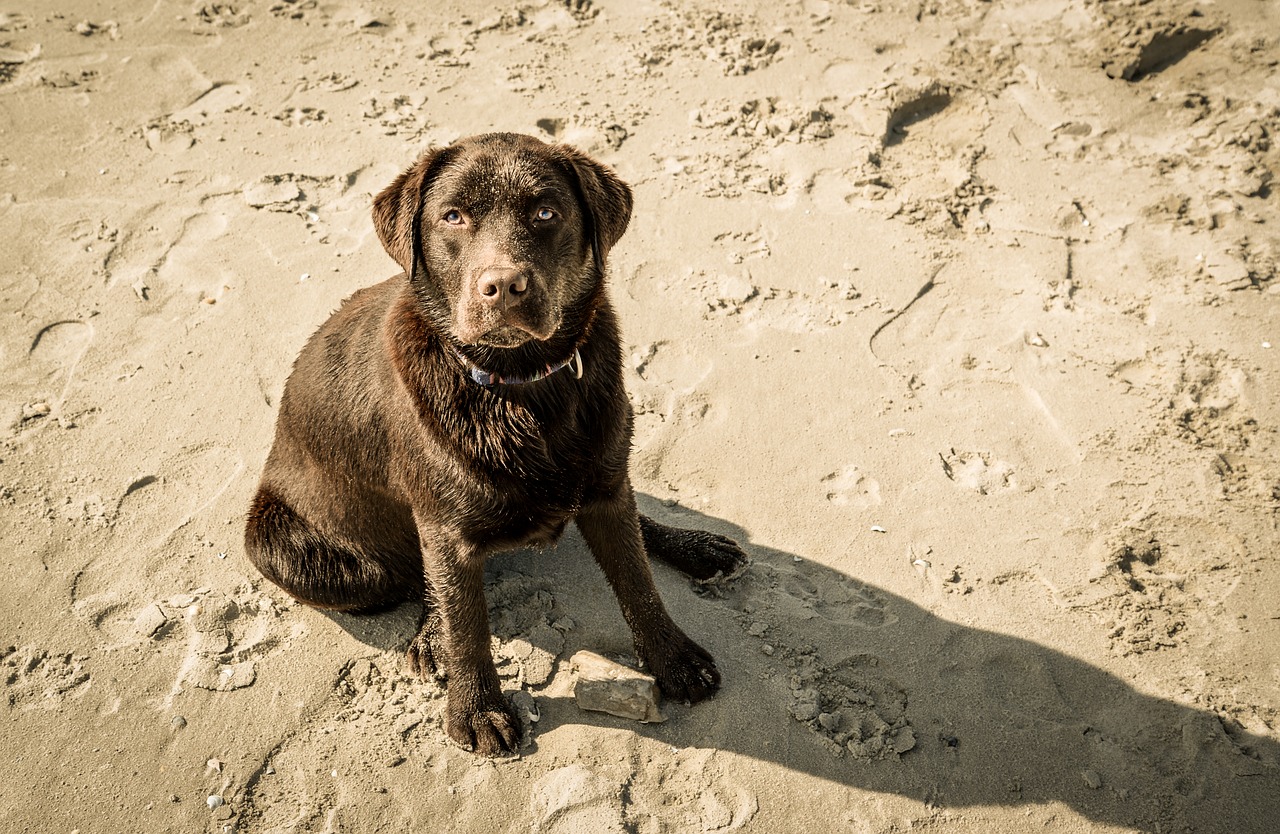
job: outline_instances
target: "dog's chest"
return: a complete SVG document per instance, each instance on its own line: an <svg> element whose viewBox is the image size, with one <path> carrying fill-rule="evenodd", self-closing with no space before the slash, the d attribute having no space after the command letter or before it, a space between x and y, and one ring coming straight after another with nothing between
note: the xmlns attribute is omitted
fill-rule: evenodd
<svg viewBox="0 0 1280 834"><path fill-rule="evenodd" d="M566 402L549 408L496 398L473 403L474 410L459 415L455 425L455 439L464 455L464 469L471 477L473 491L461 503L477 538L547 545L558 538L568 520L578 511L592 486L600 480L600 437L585 420L582 410Z"/></svg>

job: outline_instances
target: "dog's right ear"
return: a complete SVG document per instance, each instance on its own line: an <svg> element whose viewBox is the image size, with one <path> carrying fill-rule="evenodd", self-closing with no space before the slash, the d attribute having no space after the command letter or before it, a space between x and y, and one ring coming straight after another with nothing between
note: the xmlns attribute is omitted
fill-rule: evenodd
<svg viewBox="0 0 1280 834"><path fill-rule="evenodd" d="M432 147L427 150L374 199L372 214L374 228L386 251L404 270L406 274L412 275L415 256L415 225L421 222L421 206L430 177L444 149Z"/></svg>

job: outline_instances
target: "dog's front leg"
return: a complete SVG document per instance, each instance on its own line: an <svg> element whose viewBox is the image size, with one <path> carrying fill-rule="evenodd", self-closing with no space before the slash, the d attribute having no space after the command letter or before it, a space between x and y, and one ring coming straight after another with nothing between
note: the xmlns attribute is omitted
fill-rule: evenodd
<svg viewBox="0 0 1280 834"><path fill-rule="evenodd" d="M431 525L419 524L427 591L425 603L428 607L419 634L410 646L410 654L425 649L430 657L419 656L416 667L420 674L430 670L447 681L446 732L461 747L491 757L516 750L521 733L520 721L503 695L490 648L490 627L483 585L484 554L475 548L449 538Z"/></svg>
<svg viewBox="0 0 1280 834"><path fill-rule="evenodd" d="M632 632L638 655L668 697L693 703L714 695L720 685L720 675L710 654L684 634L669 616L654 585L642 539L639 518L633 493L628 482L612 496L584 506L577 516L576 523L615 593L626 621Z"/></svg>

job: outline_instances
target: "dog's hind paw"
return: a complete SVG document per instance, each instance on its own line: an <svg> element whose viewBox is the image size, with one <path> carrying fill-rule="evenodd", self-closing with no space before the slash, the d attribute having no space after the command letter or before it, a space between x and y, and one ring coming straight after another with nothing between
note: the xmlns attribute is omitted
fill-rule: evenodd
<svg viewBox="0 0 1280 834"><path fill-rule="evenodd" d="M681 571L700 582L716 581L740 574L748 564L748 557L737 542L725 536L707 531L672 527L662 524L642 515L640 519L645 548L649 555Z"/></svg>
<svg viewBox="0 0 1280 834"><path fill-rule="evenodd" d="M447 670L443 660L443 656L439 650L439 617L428 613L424 617L419 631L410 643L406 651L406 662L411 672L425 681L432 681L444 685L447 681Z"/></svg>

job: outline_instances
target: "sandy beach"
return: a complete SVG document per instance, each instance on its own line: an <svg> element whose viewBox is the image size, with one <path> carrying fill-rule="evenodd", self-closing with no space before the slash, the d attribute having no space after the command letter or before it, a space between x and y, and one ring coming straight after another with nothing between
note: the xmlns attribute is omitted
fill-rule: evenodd
<svg viewBox="0 0 1280 834"><path fill-rule="evenodd" d="M1266 0L886 0L767 3L650 0L109 2L4 0L0 15L0 824L2 832L855 832L1265 834L1280 830L1280 304L1280 6ZM704 588L662 565L653 571L672 616L716 657L725 682L716 698L695 706L663 702L664 723L641 723L577 707L570 657L582 649L635 663L620 610L576 529L550 551L516 551L492 559L486 585L499 675L529 725L520 757L486 761L450 744L441 726L445 691L410 674L403 660L420 608L367 617L327 614L293 602L245 560L244 517L270 446L282 387L300 347L346 296L399 272L371 227L371 199L426 148L487 131L514 131L576 146L615 168L636 194L630 227L609 257L609 290L622 323L635 421L632 476L642 510L661 521L736 537L752 560L740 579Z"/></svg>

